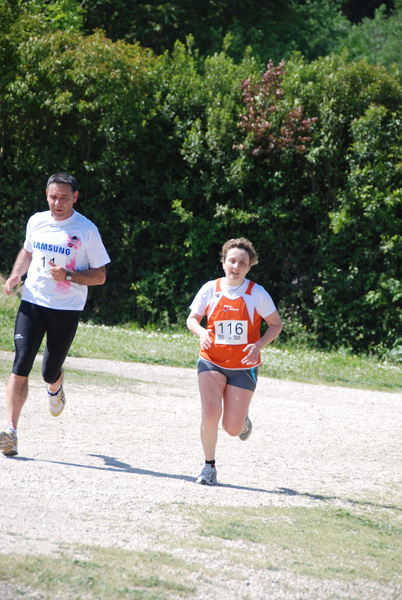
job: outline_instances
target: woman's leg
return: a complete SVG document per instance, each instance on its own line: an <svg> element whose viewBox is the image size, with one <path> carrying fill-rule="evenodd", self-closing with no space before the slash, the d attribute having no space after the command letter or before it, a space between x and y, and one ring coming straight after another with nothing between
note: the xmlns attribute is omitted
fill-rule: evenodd
<svg viewBox="0 0 402 600"><path fill-rule="evenodd" d="M218 434L218 426L222 411L222 400L226 386L227 379L223 374L216 371L204 371L199 374L198 378L201 401L202 409L201 438L206 460L214 460Z"/></svg>
<svg viewBox="0 0 402 600"><path fill-rule="evenodd" d="M248 413L250 403L254 392L250 390L227 385L224 391L223 398L223 411L222 426L227 433L232 436L239 436L244 429L245 425L246 417Z"/></svg>

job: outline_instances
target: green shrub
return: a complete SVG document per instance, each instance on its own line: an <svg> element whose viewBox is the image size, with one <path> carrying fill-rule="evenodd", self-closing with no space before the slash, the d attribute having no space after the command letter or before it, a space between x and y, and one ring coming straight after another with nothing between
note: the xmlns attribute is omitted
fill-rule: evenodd
<svg viewBox="0 0 402 600"><path fill-rule="evenodd" d="M8 272L23 240L26 220L33 212L46 209L44 186L50 173L66 169L78 178L80 193L77 209L97 223L112 260L105 285L91 290L84 318L111 324L130 321L168 326L184 322L192 298L202 283L222 274L218 253L227 238L245 236L253 241L261 258L250 274L271 293L288 323L286 337L302 338L304 342L396 353L400 336L401 176L401 75L363 62L349 62L347 54L326 56L309 64L298 55L277 67L272 63L262 70L249 51L237 62L229 54L229 39L224 51L201 57L190 35L186 44L177 42L172 52L158 56L134 43L112 42L99 32L86 36L79 31L80 13L75 14L69 0L54 3L55 14L42 14L36 1L31 4L0 0L0 45L7 59L0 68L0 130L1 142L0 256L3 272ZM59 17L63 26L54 26Z"/></svg>

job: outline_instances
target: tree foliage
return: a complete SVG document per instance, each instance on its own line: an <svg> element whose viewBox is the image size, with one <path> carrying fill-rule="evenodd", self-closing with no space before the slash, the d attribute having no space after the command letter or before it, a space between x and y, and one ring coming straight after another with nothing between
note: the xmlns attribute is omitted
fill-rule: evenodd
<svg viewBox="0 0 402 600"><path fill-rule="evenodd" d="M351 59L356 60L366 59L372 64L381 64L391 68L393 64L400 65L401 63L400 42L402 33L402 4L401 0L396 0L395 5L395 9L389 13L386 9L385 3L376 10L373 18L364 18L361 23L353 25L344 41L344 45L348 50Z"/></svg>
<svg viewBox="0 0 402 600"><path fill-rule="evenodd" d="M308 151L306 144L311 141L309 134L312 127L317 118L303 118L303 107L299 105L290 109L283 100L283 92L281 85L284 75L284 60L275 68L271 59L266 71L258 81L250 76L242 82L244 112L240 114L240 121L238 125L248 138L249 150L253 156L258 156L266 158L285 149L293 149L300 154L304 154ZM247 149L245 143L233 146L243 151Z"/></svg>
<svg viewBox="0 0 402 600"><path fill-rule="evenodd" d="M253 0L160 0L142 1L118 0L114 2L107 0L85 0L83 4L86 10L85 25L89 33L96 28L104 29L107 36L114 40L138 41L143 45L152 49L158 54L172 50L177 40L184 43L189 35L193 36L200 55L210 55L221 51L225 40L231 39L229 54L239 61L249 45L255 53L265 65L271 57L276 62L298 50L310 59L329 52L337 47L340 38L344 38L351 24L341 12L340 3L336 0L323 0L319 2L292 0L272 0L266 3Z"/></svg>
<svg viewBox="0 0 402 600"><path fill-rule="evenodd" d="M78 178L80 193L77 209L97 223L112 259L106 285L92 291L84 316L110 323L129 321L172 324L184 322L191 299L204 280L220 275L219 251L226 238L244 236L251 239L259 251L260 263L253 268L252 277L270 291L285 319L284 337L302 333L324 346L340 345L398 355L401 332L401 164L402 109L400 72L363 61L350 61L347 53L327 56L309 62L298 53L285 62L270 60L261 69L260 60L249 50L238 60L232 56L228 37L223 49L202 57L192 35L160 56L140 45L110 40L101 30L89 35L80 32L80 14L68 0L52 1L43 12L36 1L0 0L0 44L3 60L0 70L0 229L2 270L8 271L23 240L25 222L32 213L46 208L44 189L48 175L66 169Z"/></svg>

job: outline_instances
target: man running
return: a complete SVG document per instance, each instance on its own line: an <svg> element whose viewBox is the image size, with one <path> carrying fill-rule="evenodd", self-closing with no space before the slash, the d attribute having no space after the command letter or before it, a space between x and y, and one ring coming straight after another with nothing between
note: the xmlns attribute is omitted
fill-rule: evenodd
<svg viewBox="0 0 402 600"><path fill-rule="evenodd" d="M58 173L51 176L47 183L46 196L50 210L36 213L28 220L24 245L17 257L10 276L5 283L4 290L8 296L27 272L22 291L22 299L16 319L14 335L15 357L12 372L7 385L7 427L0 435L0 448L5 456L18 455L17 426L21 411L28 394L28 378L45 333L47 337L42 366L42 374L47 386L50 413L54 416L60 415L66 402L63 386L63 364L76 333L81 312L86 302L89 286L103 284L106 279L106 265L110 260L97 228L91 221L73 209L79 194L75 178L66 173Z"/></svg>

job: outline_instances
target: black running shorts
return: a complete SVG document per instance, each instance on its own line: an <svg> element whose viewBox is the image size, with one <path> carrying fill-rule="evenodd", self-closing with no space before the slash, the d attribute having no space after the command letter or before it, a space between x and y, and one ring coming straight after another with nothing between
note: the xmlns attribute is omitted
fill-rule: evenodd
<svg viewBox="0 0 402 600"><path fill-rule="evenodd" d="M28 377L46 332L46 345L42 365L42 371L43 379L48 383L54 383L60 377L62 367L76 333L81 311L59 310L39 306L26 301L22 301L17 315L14 334L15 356L12 372L20 376Z"/></svg>

